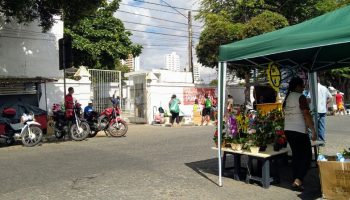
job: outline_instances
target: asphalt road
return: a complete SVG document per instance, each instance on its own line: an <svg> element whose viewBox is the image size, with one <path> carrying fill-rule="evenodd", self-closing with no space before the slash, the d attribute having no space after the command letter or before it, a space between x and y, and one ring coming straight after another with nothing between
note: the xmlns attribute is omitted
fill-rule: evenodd
<svg viewBox="0 0 350 200"><path fill-rule="evenodd" d="M18 145L0 148L0 199L8 200L17 199L31 199L35 200L46 199L273 199L315 199L321 196L317 169L311 169L305 184L306 188L305 193L292 192L289 187L290 177L290 171L287 165L280 184L272 186L268 189L264 189L256 184L246 184L242 181L233 181L231 171L225 172L223 181L224 187L218 187L217 165L216 152L210 149L213 144L211 139L215 128L211 126L205 127L180 127L174 128L143 125L130 125L128 135L122 138L96 137L80 142L69 141L61 142L45 143L37 147L29 148ZM323 152L331 153L350 145L350 135L347 127L350 117L331 117L327 118L328 126L328 142Z"/></svg>

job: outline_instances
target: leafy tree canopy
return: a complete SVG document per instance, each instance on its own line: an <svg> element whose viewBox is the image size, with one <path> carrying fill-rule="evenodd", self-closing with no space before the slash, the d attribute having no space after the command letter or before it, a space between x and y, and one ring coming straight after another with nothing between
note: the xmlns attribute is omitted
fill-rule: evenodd
<svg viewBox="0 0 350 200"><path fill-rule="evenodd" d="M70 35L73 39L73 52L74 66L84 65L91 68L106 69L116 69L121 70L120 59L127 59L129 54L137 57L141 52L143 46L133 44L129 38L131 36L131 32L125 30L124 26L121 20L118 19L113 16L114 12L118 9L120 0L115 0L107 4L105 4L99 8L97 12L90 16L87 16L75 24L68 24L65 29L65 34Z"/></svg>
<svg viewBox="0 0 350 200"><path fill-rule="evenodd" d="M216 14L210 14L206 15L205 21L206 25L204 29L201 34L199 43L196 47L196 51L199 62L206 66L213 67L217 65L218 60L217 58L219 45L227 43L238 39L239 32L238 32L241 28L242 24L234 24L227 20L227 16L224 12L220 14L222 15Z"/></svg>
<svg viewBox="0 0 350 200"><path fill-rule="evenodd" d="M72 24L78 21L83 17L90 14L94 13L100 6L106 3L106 0L0 0L0 12L4 18L8 21L13 19L20 23L28 23L33 21L38 20L44 31L49 30L55 22L54 15L63 15L64 16L63 20L65 23Z"/></svg>

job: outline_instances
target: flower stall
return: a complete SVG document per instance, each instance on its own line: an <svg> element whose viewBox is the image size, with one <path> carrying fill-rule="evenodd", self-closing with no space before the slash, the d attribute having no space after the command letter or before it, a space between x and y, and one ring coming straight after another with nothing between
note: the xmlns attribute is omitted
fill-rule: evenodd
<svg viewBox="0 0 350 200"><path fill-rule="evenodd" d="M250 151L256 153L265 151L268 145L273 147L274 151L278 151L282 148L287 147L287 142L286 138L284 134L284 118L283 113L281 109L273 109L272 111L263 114L258 111L253 110L245 113L240 110L235 114L230 112L223 126L222 139L222 145L239 151L243 150ZM216 129L213 140L217 145L218 132Z"/></svg>

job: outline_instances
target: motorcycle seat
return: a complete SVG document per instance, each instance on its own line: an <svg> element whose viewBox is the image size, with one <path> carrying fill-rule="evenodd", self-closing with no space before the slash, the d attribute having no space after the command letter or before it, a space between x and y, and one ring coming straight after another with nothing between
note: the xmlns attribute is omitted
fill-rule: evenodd
<svg viewBox="0 0 350 200"><path fill-rule="evenodd" d="M14 124L10 124L10 126L13 130L18 131L16 130L21 130L24 126L25 125L21 123L18 123Z"/></svg>

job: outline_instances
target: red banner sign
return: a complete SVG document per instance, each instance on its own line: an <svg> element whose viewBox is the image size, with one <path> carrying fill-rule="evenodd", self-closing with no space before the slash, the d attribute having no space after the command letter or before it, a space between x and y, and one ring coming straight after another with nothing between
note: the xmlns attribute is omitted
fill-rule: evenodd
<svg viewBox="0 0 350 200"><path fill-rule="evenodd" d="M196 98L197 99L198 99L199 104L201 104L201 102L204 102L204 98L205 94L208 94L209 98L212 100L215 98L217 98L215 90L215 88L184 88L183 91L183 98L184 96L183 103L185 105L193 105Z"/></svg>

